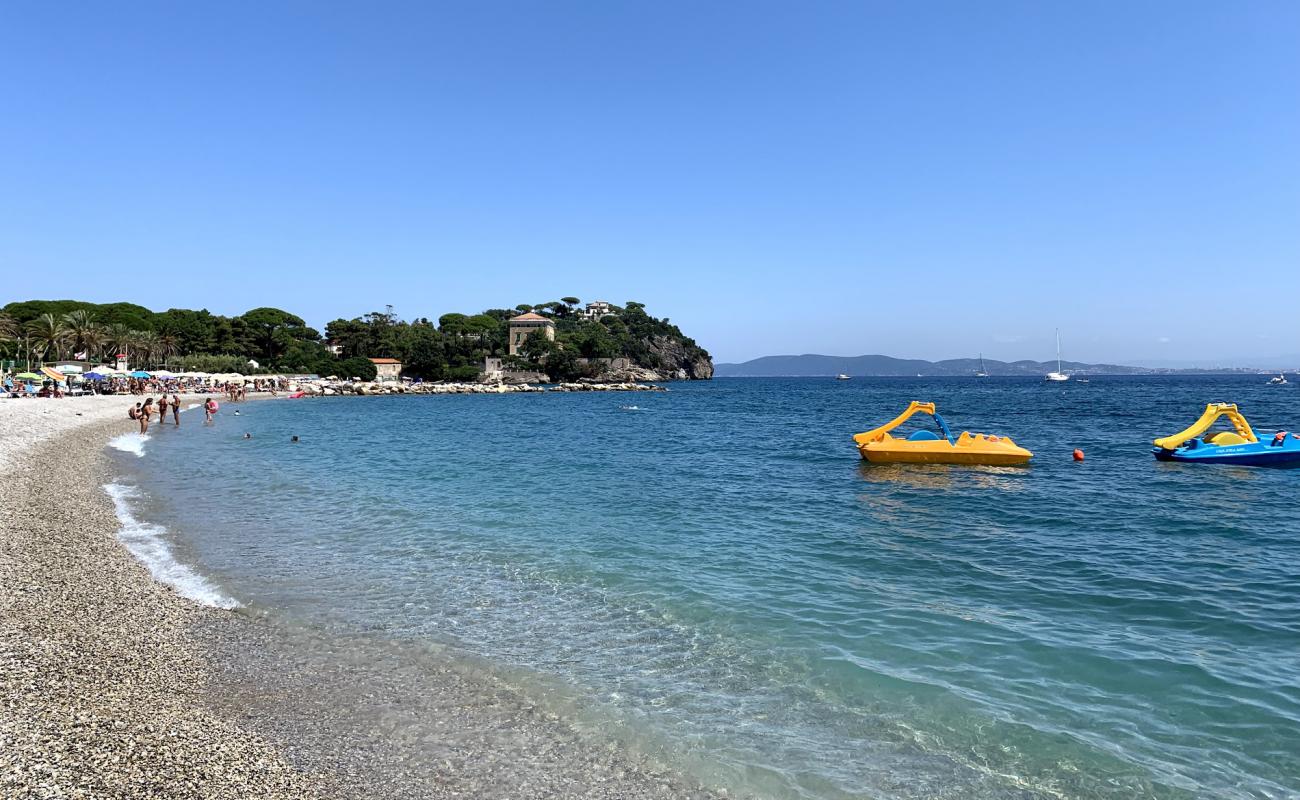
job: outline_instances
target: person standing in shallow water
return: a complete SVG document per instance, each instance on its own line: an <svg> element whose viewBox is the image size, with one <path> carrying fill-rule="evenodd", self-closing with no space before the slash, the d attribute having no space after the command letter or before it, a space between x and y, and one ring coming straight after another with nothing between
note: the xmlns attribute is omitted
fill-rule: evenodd
<svg viewBox="0 0 1300 800"><path fill-rule="evenodd" d="M180 403L178 394L172 393L171 404L173 419L176 426L179 426L180 422L179 414L180 410Z"/></svg>
<svg viewBox="0 0 1300 800"><path fill-rule="evenodd" d="M150 417L154 410L154 402L153 398L148 398L141 407L139 414L140 428L140 433L143 435L147 433Z"/></svg>
<svg viewBox="0 0 1300 800"><path fill-rule="evenodd" d="M170 403L168 395L164 393L160 397L157 405L160 425L165 424L168 410Z"/></svg>

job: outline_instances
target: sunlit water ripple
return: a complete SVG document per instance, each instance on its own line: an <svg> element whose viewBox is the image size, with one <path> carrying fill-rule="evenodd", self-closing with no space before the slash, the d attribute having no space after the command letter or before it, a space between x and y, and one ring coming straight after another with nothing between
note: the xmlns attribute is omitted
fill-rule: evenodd
<svg viewBox="0 0 1300 800"><path fill-rule="evenodd" d="M1115 378L1053 387L1016 379L734 380L674 385L668 394L625 396L599 394L360 398L252 403L212 425L158 430L143 457L119 459L151 499L149 514L175 533L179 551L239 602L283 616L408 639L447 641L490 661L564 682L623 728L705 780L769 797L1225 798L1300 797L1300 532L1295 505L1300 472L1159 464L1149 456L1149 439L1186 427L1209 400L1235 400L1261 433L1300 423L1300 393L1252 378ZM1010 435L1038 454L1030 468L866 467L848 437L892 417L911 399L935 400L952 426ZM1069 460L1075 446L1088 454L1082 465Z"/></svg>

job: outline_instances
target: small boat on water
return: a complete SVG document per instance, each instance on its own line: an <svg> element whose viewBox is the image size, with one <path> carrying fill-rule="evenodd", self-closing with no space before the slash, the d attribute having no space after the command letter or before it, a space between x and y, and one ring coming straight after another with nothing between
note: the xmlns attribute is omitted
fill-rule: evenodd
<svg viewBox="0 0 1300 800"><path fill-rule="evenodd" d="M1187 429L1176 434L1154 440L1153 454L1157 460L1191 463L1212 463L1245 466L1300 466L1300 435L1279 430L1269 441L1261 441L1234 403L1209 403L1201 417ZM1226 417L1234 430L1208 432L1220 417Z"/></svg>
<svg viewBox="0 0 1300 800"><path fill-rule="evenodd" d="M841 381L846 380L850 380L852 376L845 374L841 373L836 375L836 379Z"/></svg>
<svg viewBox="0 0 1300 800"><path fill-rule="evenodd" d="M1059 329L1056 330L1056 339L1057 361L1058 361L1057 370L1046 374L1045 381L1050 382L1065 382L1070 380L1069 376L1062 371L1062 367L1060 351L1060 342Z"/></svg>
<svg viewBox="0 0 1300 800"><path fill-rule="evenodd" d="M1284 374L1280 373L1276 376L1271 378L1268 382L1269 385L1286 385L1288 382Z"/></svg>
<svg viewBox="0 0 1300 800"><path fill-rule="evenodd" d="M912 401L903 413L883 426L855 435L854 439L862 458L870 463L918 463L984 465L1018 465L1027 463L1033 456L1031 452L1015 444L1010 438L964 431L958 436L954 436L932 402ZM917 430L904 439L896 438L889 433L918 413L929 414L939 430L939 434L926 430Z"/></svg>
<svg viewBox="0 0 1300 800"><path fill-rule="evenodd" d="M981 352L979 357L980 363L979 370L975 373L975 377L980 378L985 378L989 377L989 373L986 371L983 357Z"/></svg>

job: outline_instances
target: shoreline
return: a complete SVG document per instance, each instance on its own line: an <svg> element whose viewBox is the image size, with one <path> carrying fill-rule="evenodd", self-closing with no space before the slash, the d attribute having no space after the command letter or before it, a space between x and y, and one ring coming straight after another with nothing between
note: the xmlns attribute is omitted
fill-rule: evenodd
<svg viewBox="0 0 1300 800"><path fill-rule="evenodd" d="M199 701L209 673L187 631L206 615L223 613L190 602L153 579L117 539L118 521L104 485L110 478L110 462L104 447L111 436L135 429L121 396L91 403L85 398L4 401L0 421L6 453L0 464L0 500L7 512L0 526L0 652L0 794L14 798L71 796L142 797L284 798L329 795L334 792L327 778L298 771L268 744L231 721L206 712Z"/></svg>
<svg viewBox="0 0 1300 800"><path fill-rule="evenodd" d="M404 645L389 643L339 654L340 637L298 630L241 610L226 611L186 599L178 590L157 582L118 535L122 525L106 486L115 480L107 442L136 427L125 415L125 397L13 400L0 404L0 502L6 510L0 532L0 795L18 798L54 796L252 798L311 797L478 797L705 798L718 796L608 739L598 743L489 670L475 670L444 653L414 663L395 655ZM382 723L361 726L358 716Z"/></svg>

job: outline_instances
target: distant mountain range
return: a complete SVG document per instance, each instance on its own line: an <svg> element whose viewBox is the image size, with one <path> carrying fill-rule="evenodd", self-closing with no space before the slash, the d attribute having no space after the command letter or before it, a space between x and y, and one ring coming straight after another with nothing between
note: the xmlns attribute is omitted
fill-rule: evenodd
<svg viewBox="0 0 1300 800"><path fill-rule="evenodd" d="M715 377L811 377L843 374L854 376L970 376L979 370L980 359L950 359L936 362L918 359L901 359L882 355L836 356L806 354L796 355L767 356L740 363L719 363L715 365ZM1111 374L1210 373L1257 372L1255 369L1228 368L1220 369L1174 369L1062 361L1062 369L1069 374ZM1010 362L984 359L984 369L992 376L1041 376L1056 369L1056 361L1044 362L1025 360Z"/></svg>

